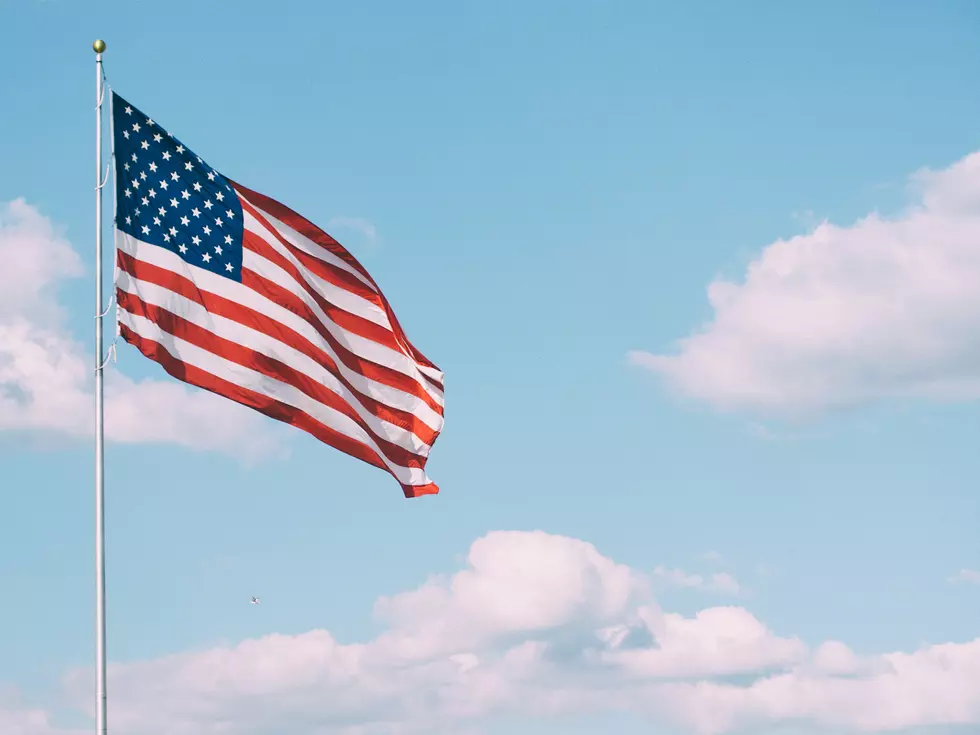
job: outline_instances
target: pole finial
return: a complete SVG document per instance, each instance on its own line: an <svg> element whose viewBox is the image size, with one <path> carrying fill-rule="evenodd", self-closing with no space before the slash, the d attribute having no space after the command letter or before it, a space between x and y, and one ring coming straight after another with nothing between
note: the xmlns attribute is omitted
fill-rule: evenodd
<svg viewBox="0 0 980 735"><path fill-rule="evenodd" d="M103 40L99 39L93 43L93 49L98 55L104 52L106 48L106 44Z"/></svg>

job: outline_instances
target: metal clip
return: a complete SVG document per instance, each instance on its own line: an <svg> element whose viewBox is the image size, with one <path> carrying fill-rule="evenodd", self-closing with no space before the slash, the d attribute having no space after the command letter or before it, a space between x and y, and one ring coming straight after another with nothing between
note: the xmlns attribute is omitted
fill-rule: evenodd
<svg viewBox="0 0 980 735"><path fill-rule="evenodd" d="M115 338L110 346L105 358L101 364L96 370L96 372L102 371L106 366L111 358L114 364L117 362L116 342Z"/></svg>
<svg viewBox="0 0 980 735"><path fill-rule="evenodd" d="M95 319L101 319L105 317L108 313L112 307L115 297L114 292L110 297L109 303L103 312L95 317Z"/></svg>

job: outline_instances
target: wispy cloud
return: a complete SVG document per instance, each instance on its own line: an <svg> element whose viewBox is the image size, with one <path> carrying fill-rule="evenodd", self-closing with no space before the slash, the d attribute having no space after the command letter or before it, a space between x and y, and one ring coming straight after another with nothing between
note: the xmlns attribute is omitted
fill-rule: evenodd
<svg viewBox="0 0 980 735"><path fill-rule="evenodd" d="M339 215L330 219L328 223L328 228L332 230L341 229L357 232L366 240L368 244L375 244L377 241L377 231L375 225L366 219Z"/></svg>
<svg viewBox="0 0 980 735"><path fill-rule="evenodd" d="M732 594L737 594L741 591L741 587L735 577L725 572L719 572L706 575L688 573L681 569L657 566L653 573L655 578L672 586L696 589L712 592Z"/></svg>
<svg viewBox="0 0 980 735"><path fill-rule="evenodd" d="M952 583L980 585L980 571L965 568L960 570L955 574L950 577L948 581Z"/></svg>

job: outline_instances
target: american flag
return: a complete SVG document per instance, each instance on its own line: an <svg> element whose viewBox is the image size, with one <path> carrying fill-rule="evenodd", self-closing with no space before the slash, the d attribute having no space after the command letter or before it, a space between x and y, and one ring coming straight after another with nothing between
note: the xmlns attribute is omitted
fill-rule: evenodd
<svg viewBox="0 0 980 735"><path fill-rule="evenodd" d="M379 287L358 261L332 237L289 208L224 177L139 109L112 93L116 196L116 300L120 336L179 380L213 392L299 428L339 450L390 472L410 497L439 492L424 470L430 451L443 426L443 373L410 343Z"/></svg>

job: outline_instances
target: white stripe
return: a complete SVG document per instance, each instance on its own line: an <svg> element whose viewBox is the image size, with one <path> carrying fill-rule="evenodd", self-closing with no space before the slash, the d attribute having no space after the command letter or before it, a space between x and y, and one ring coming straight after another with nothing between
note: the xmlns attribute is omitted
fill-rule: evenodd
<svg viewBox="0 0 980 735"><path fill-rule="evenodd" d="M373 322L391 331L393 331L386 312L377 304L324 280L311 271L298 259L259 221L248 210L243 210L244 229L260 238L299 270L305 280L326 300L351 313ZM246 259L260 257L246 248L244 255ZM257 270L248 262L245 266L252 270Z"/></svg>
<svg viewBox="0 0 980 735"><path fill-rule="evenodd" d="M259 312L295 331L332 357L343 376L360 392L386 404L415 414L436 431L441 430L443 418L417 396L375 381L344 365L330 345L306 320L249 288L209 271L189 265L174 253L157 246L147 244L123 232L116 230L116 247L140 261L180 274L204 290ZM337 337L341 344L349 344L351 340L346 331L341 333L345 336ZM397 354L388 349L378 347L388 354ZM406 356L401 356L406 362L410 359ZM365 339L371 345L377 344Z"/></svg>
<svg viewBox="0 0 980 735"><path fill-rule="evenodd" d="M295 230L272 215L250 200L241 192L236 189L238 196L247 202L262 214L277 231L289 242L300 249L319 259L323 260L355 276L372 290L376 291L375 286L356 269L328 250Z"/></svg>
<svg viewBox="0 0 980 735"><path fill-rule="evenodd" d="M167 310L213 334L277 360L296 370L339 396L363 419L374 434L407 450L422 457L426 457L431 447L405 428L390 423L376 416L359 402L356 397L333 375L313 359L269 335L208 311L201 305L158 285L136 279L123 271L116 284L118 288L144 302Z"/></svg>
<svg viewBox="0 0 980 735"><path fill-rule="evenodd" d="M424 485L430 482L423 470L403 467L388 460L379 449L373 438L350 418L310 398L291 385L275 380L211 353L166 332L154 323L142 317L119 309L120 322L141 337L159 343L173 358L247 390L252 391L302 411L324 425L371 448L401 483L408 485Z"/></svg>

